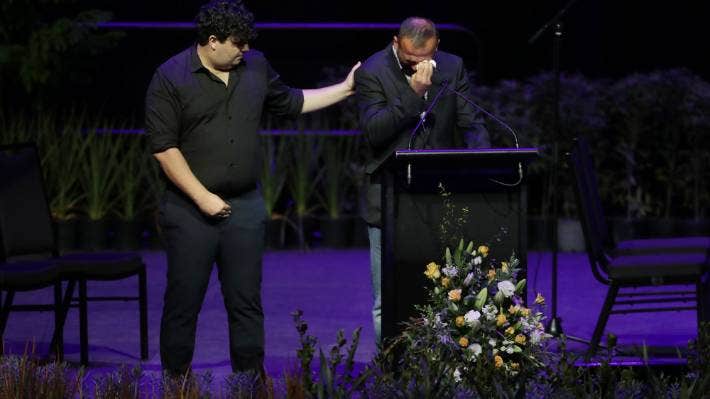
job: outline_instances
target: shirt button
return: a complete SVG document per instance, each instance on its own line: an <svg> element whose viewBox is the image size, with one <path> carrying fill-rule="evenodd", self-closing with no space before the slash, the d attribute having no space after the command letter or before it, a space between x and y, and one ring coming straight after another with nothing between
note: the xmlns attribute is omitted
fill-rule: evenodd
<svg viewBox="0 0 710 399"><path fill-rule="evenodd" d="M233 167L236 165L234 163L230 163L229 166L229 167Z"/></svg>
<svg viewBox="0 0 710 399"><path fill-rule="evenodd" d="M234 139L230 139L229 142L231 144L232 144L236 141Z"/></svg>
<svg viewBox="0 0 710 399"><path fill-rule="evenodd" d="M230 116L232 115L228 116L228 120L232 120L232 116Z"/></svg>

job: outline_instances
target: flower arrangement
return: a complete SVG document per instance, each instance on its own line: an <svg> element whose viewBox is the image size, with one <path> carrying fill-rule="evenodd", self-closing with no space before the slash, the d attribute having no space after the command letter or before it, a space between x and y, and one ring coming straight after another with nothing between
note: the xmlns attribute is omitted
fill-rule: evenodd
<svg viewBox="0 0 710 399"><path fill-rule="evenodd" d="M521 270L519 260L513 255L506 261L499 262L489 257L490 247L483 245L476 247L471 241L466 248L462 239L453 254L446 248L443 265L432 262L427 265L424 274L433 284L430 290L430 306L422 313L424 326L435 331L446 355L454 381L468 385L482 394L490 387L504 385L518 388L524 386L525 381L544 367L542 356L545 350L546 339L550 337L544 330L542 313L527 307L523 299L525 291L526 279L517 279ZM537 308L544 305L544 298L539 293L533 304Z"/></svg>

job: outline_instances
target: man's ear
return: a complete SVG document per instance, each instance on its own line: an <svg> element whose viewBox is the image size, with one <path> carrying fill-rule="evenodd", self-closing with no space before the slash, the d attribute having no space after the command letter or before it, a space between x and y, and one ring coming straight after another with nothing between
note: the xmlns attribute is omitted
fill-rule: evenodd
<svg viewBox="0 0 710 399"><path fill-rule="evenodd" d="M400 48L399 47L398 37L396 36L397 35L393 36L393 45L395 48L396 49Z"/></svg>

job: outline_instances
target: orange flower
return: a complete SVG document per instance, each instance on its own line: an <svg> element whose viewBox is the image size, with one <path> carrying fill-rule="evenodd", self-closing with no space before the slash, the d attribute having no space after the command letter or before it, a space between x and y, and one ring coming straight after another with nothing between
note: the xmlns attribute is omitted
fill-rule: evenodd
<svg viewBox="0 0 710 399"><path fill-rule="evenodd" d="M512 327L508 327L505 331L505 334L508 335L512 335L516 332L515 331L514 327L510 326Z"/></svg>
<svg viewBox="0 0 710 399"><path fill-rule="evenodd" d="M455 289L448 292L448 297L452 302L456 302L461 300L461 294L462 290L460 289Z"/></svg>
<svg viewBox="0 0 710 399"><path fill-rule="evenodd" d="M465 317L463 316L459 316L455 318L455 323L457 327L463 327L465 324Z"/></svg>
<svg viewBox="0 0 710 399"><path fill-rule="evenodd" d="M517 305L511 305L508 310L511 315L513 315L517 314L520 309L521 308Z"/></svg>
<svg viewBox="0 0 710 399"><path fill-rule="evenodd" d="M535 299L534 303L540 305L544 305L545 303L545 298L540 294L542 293L537 293L537 295Z"/></svg>
<svg viewBox="0 0 710 399"><path fill-rule="evenodd" d="M488 279L491 280L495 279L496 275L496 273L495 269L489 269L489 270L487 274Z"/></svg>
<svg viewBox="0 0 710 399"><path fill-rule="evenodd" d="M469 343L469 342L468 338L465 337L461 337L458 342L460 346L464 348L468 347Z"/></svg>
<svg viewBox="0 0 710 399"><path fill-rule="evenodd" d="M515 338L515 343L516 343L520 345L524 345L526 342L526 338L524 335L520 334L518 334Z"/></svg>
<svg viewBox="0 0 710 399"><path fill-rule="evenodd" d="M501 263L501 268L502 272L507 273L509 272L509 263L504 261L502 262Z"/></svg>
<svg viewBox="0 0 710 399"><path fill-rule="evenodd" d="M502 357L498 355L497 354L494 358L495 363L495 367L498 368L502 367L504 362L503 361Z"/></svg>
<svg viewBox="0 0 710 399"><path fill-rule="evenodd" d="M520 367L519 363L511 363L511 369L516 370L518 370Z"/></svg>
<svg viewBox="0 0 710 399"><path fill-rule="evenodd" d="M438 279L440 276L439 265L433 262L430 262L426 267L426 272L424 273L429 279L434 280Z"/></svg>
<svg viewBox="0 0 710 399"><path fill-rule="evenodd" d="M496 319L497 321L497 326L500 327L507 323L507 319L505 315L501 313L501 314L498 315Z"/></svg>
<svg viewBox="0 0 710 399"><path fill-rule="evenodd" d="M489 247L488 247L484 245L478 247L478 253L485 257L488 255L489 251Z"/></svg>

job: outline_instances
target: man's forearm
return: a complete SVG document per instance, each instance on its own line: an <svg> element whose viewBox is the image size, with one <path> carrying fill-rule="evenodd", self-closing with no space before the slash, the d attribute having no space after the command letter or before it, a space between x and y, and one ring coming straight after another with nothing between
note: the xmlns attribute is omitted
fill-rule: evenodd
<svg viewBox="0 0 710 399"><path fill-rule="evenodd" d="M191 170L181 151L177 148L173 147L159 153L155 153L154 156L159 162L162 169L171 182L177 186L180 190L191 198L196 203L209 192L195 176Z"/></svg>
<svg viewBox="0 0 710 399"><path fill-rule="evenodd" d="M315 111L326 107L341 101L354 93L345 82L326 87L315 89L304 89L303 92L304 100L301 113L305 113Z"/></svg>

